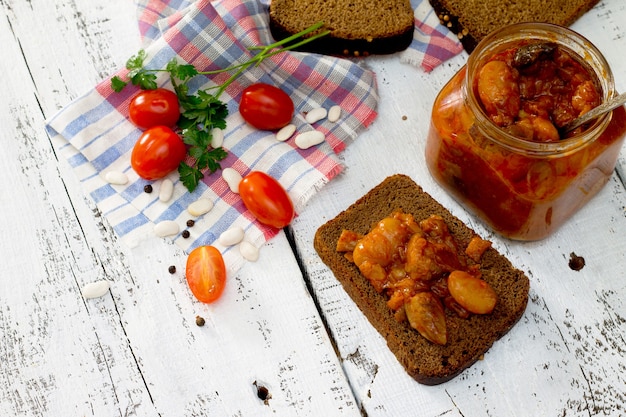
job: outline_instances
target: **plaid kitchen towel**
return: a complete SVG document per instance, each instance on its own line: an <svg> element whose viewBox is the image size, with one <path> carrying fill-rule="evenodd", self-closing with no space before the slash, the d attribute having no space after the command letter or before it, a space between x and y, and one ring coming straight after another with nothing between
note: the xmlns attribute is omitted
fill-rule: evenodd
<svg viewBox="0 0 626 417"><path fill-rule="evenodd" d="M414 38L409 48L401 53L401 60L411 64L422 68L428 73L443 62L457 55L463 51L463 47L458 37L442 24L428 0L410 0L414 9L415 23L415 27Z"/></svg>
<svg viewBox="0 0 626 417"><path fill-rule="evenodd" d="M411 0L411 4L414 10L415 22L414 38L410 46L399 54L402 61L421 68L427 72L431 71L440 64L463 51L462 45L455 34L442 25L428 0ZM162 29L160 25L173 15L194 3L189 0L136 0L140 33L144 41L148 42L159 37ZM259 1L267 7L271 0L260 0Z"/></svg>
<svg viewBox="0 0 626 417"><path fill-rule="evenodd" d="M285 52L271 57L258 66L250 67L219 96L229 109L224 144L229 156L221 162L222 168L231 167L244 175L253 170L263 171L278 179L291 196L298 214L317 190L341 171L342 167L336 155L375 120L378 100L375 75L349 60L307 53ZM60 153L64 156L88 193L117 234L131 246L154 237L154 225L165 220L172 220L191 235L185 239L181 233L171 238L187 252L200 245L215 244L223 253L229 271L235 271L244 263L237 247L220 247L215 241L220 234L232 226L242 226L248 241L259 247L279 231L256 222L237 195L231 191L219 173L208 175L192 194L179 181L177 171L167 177L175 183L174 196L166 203L158 199L160 181L151 182L139 178L130 167L130 153L141 132L127 118L129 101L138 90L130 86L120 93L113 92L108 79L61 110L47 121L47 129ZM154 36L145 45L145 68L163 68L173 58L205 70L224 68L246 61L252 57L249 47L266 43L270 39L267 24L267 8L256 0L200 0L190 4L175 1L161 2L150 1L144 10L144 19L159 17L159 36L152 32L153 24L142 26L144 36ZM257 81L277 85L292 97L297 111L293 121L299 132L316 129L325 133L326 141L317 147L301 150L290 141L278 142L273 132L259 131L246 124L237 111L241 90ZM341 119L335 123L326 120L310 125L304 119L304 113L316 107L328 108L338 104L342 109ZM187 229L185 225L190 216L186 207L200 198L208 198L215 204L212 210L196 220L195 225ZM223 83L230 73L210 77L198 76L190 86L190 92ZM107 172L124 172L130 180L126 185L111 184L105 180ZM165 74L157 78L158 85L172 89L169 77ZM143 192L146 184L153 184L155 193ZM124 78L128 70L123 69L114 74Z"/></svg>

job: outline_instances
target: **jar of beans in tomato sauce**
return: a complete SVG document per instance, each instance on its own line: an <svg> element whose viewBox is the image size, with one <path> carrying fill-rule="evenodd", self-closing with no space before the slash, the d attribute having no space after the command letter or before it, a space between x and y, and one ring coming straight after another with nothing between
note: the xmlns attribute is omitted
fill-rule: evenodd
<svg viewBox="0 0 626 417"><path fill-rule="evenodd" d="M621 107L567 134L562 129L565 124L616 94L611 69L599 50L582 36L566 28L544 23L524 23L506 27L487 36L471 54L466 65L445 85L434 102L426 149L426 161L430 172L437 182L456 199L480 217L499 234L515 240L540 240L551 234L596 194L606 183L612 174L626 133L626 110Z"/></svg>

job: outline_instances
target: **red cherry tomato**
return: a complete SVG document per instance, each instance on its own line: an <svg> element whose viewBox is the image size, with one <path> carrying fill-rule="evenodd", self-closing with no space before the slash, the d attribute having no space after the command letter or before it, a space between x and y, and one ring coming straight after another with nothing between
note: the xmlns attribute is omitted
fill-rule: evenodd
<svg viewBox="0 0 626 417"><path fill-rule="evenodd" d="M216 301L221 295L225 287L226 281L226 267L222 256L218 249L212 246L205 245L196 248L188 255L186 266L186 278L190 289L194 296L200 301L206 303L210 303Z"/></svg>
<svg viewBox="0 0 626 417"><path fill-rule="evenodd" d="M177 168L186 155L186 147L179 135L167 126L156 126L147 130L140 136L133 149L131 156L131 166L137 173L141 177L148 180L153 180L161 178Z"/></svg>
<svg viewBox="0 0 626 417"><path fill-rule="evenodd" d="M276 179L260 171L253 171L243 178L239 186L239 193L246 207L254 216L261 223L278 228L282 228L288 225L294 217L295 213L292 201L286 191Z"/></svg>
<svg viewBox="0 0 626 417"><path fill-rule="evenodd" d="M162 88L158 88L153 90L143 90L134 96L131 101L129 107L129 115L131 122L141 129L147 129L154 126L161 125L171 127L175 126L180 116L179 102L177 96L173 91Z"/></svg>
<svg viewBox="0 0 626 417"><path fill-rule="evenodd" d="M261 130L274 130L282 128L291 122L294 111L294 104L290 97L282 90L272 85L261 83L256 83L244 89L240 103L239 108L240 113L245 121L254 127Z"/></svg>

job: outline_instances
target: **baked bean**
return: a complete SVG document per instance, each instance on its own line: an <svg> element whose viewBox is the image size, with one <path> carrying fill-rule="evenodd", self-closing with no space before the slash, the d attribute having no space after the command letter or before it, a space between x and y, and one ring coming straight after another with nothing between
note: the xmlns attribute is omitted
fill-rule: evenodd
<svg viewBox="0 0 626 417"><path fill-rule="evenodd" d="M499 125L507 125L513 122L520 109L520 98L518 82L512 68L502 61L490 61L481 69L478 78L478 94L486 111L495 123Z"/></svg>

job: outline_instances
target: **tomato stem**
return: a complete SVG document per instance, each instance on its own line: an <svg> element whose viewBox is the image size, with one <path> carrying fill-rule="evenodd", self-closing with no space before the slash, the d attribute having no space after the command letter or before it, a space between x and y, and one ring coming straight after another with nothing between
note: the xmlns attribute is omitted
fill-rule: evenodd
<svg viewBox="0 0 626 417"><path fill-rule="evenodd" d="M302 31L269 45L265 46L255 46L248 48L251 50L259 49L262 50L272 49L287 44L312 32L321 28L324 24L324 22L317 22ZM304 43L310 42L313 40L326 35L330 33L328 29L311 37L304 39ZM289 50L286 48L292 49L296 47L295 44L283 48Z"/></svg>
<svg viewBox="0 0 626 417"><path fill-rule="evenodd" d="M263 46L254 46L247 49L251 51L259 50L259 53L249 60L241 64L231 66L223 69L208 71L199 71L198 74L203 75L212 75L235 70L238 70L222 84L213 88L219 88L214 97L219 97L224 90L233 82L248 68L253 65L258 66L266 59L282 52L292 50L307 44L313 41L329 34L330 30L325 30L307 38L302 39L298 42L292 44L288 44L312 32L321 28L325 23L319 22L304 30L272 44ZM285 44L283 48L277 49Z"/></svg>

